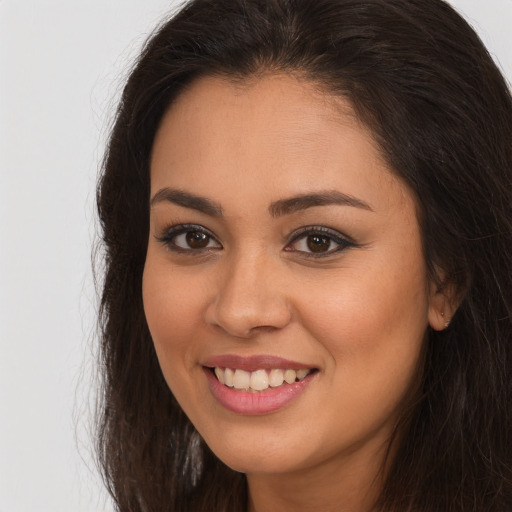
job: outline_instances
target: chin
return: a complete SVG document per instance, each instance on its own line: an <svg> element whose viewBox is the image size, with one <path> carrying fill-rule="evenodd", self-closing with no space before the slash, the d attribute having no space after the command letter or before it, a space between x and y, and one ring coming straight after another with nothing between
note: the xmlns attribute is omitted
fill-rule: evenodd
<svg viewBox="0 0 512 512"><path fill-rule="evenodd" d="M294 443L291 439L286 440L275 436L269 437L261 433L254 436L245 434L237 439L229 438L225 440L216 440L207 444L216 456L226 465L237 472L267 474L287 473L305 468L308 464L308 455L304 449L304 443Z"/></svg>
<svg viewBox="0 0 512 512"><path fill-rule="evenodd" d="M247 474L281 474L288 473L301 468L300 462L286 459L276 454L269 456L266 452L254 453L246 454L235 454L231 453L225 454L216 454L222 462L235 471Z"/></svg>

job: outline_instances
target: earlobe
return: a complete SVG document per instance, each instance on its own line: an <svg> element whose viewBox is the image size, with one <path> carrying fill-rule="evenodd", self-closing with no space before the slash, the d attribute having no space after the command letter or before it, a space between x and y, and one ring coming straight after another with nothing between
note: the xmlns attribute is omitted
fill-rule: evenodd
<svg viewBox="0 0 512 512"><path fill-rule="evenodd" d="M449 327L452 318L456 311L460 301L456 297L454 286L445 286L435 289L431 294L428 315L428 321L431 328L437 331L442 331Z"/></svg>
<svg viewBox="0 0 512 512"><path fill-rule="evenodd" d="M432 307L432 304L429 309L428 321L431 328L437 331L441 331L447 328L450 322L451 316L448 316L446 312L437 308Z"/></svg>

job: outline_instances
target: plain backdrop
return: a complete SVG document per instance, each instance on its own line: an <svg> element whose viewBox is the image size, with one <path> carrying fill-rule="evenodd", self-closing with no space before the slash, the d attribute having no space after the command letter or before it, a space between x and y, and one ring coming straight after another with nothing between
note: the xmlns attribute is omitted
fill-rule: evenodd
<svg viewBox="0 0 512 512"><path fill-rule="evenodd" d="M113 510L99 480L91 452L91 440L88 433L94 406L94 324L96 301L91 269L91 248L96 228L94 209L95 182L108 128L128 68L154 24L179 2L159 0L0 0L0 512L100 512ZM477 30L511 83L512 79L512 0L451 0Z"/></svg>

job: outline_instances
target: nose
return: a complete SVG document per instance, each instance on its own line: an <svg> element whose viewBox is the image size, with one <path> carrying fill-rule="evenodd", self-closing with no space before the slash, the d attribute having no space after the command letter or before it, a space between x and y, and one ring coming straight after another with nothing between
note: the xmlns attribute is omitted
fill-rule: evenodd
<svg viewBox="0 0 512 512"><path fill-rule="evenodd" d="M291 313L280 272L273 262L264 256L258 257L240 257L226 265L217 282L217 292L207 308L205 316L208 324L216 326L232 336L240 338L250 338L259 332L284 328L291 321Z"/></svg>

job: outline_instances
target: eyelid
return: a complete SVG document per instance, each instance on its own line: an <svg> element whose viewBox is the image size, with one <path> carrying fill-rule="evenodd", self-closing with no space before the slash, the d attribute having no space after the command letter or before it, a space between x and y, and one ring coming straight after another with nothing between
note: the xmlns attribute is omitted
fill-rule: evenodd
<svg viewBox="0 0 512 512"><path fill-rule="evenodd" d="M199 224L174 224L168 226L162 230L162 235L155 235L156 240L162 243L170 250L181 253L194 254L203 253L206 251L216 250L222 248L222 245L217 238L210 230ZM211 238L219 247L207 247L198 249L190 248L183 248L173 243L173 238L190 231L194 231L203 233Z"/></svg>
<svg viewBox="0 0 512 512"><path fill-rule="evenodd" d="M309 226L305 226L293 232L285 248L285 251L292 252L298 252L306 256L306 257L319 258L331 256L348 248L359 246L352 238L335 229L324 226L311 225ZM339 246L328 251L318 253L289 249L290 245L307 236L313 235L318 234L328 237Z"/></svg>
<svg viewBox="0 0 512 512"><path fill-rule="evenodd" d="M352 247L357 247L358 245L352 238L337 230L329 227L316 225L311 225L299 228L291 234L284 250L288 252L296 252L306 257L317 258L328 257ZM163 229L161 235L155 235L155 239L174 252L193 255L197 255L214 250L223 249L222 245L211 231L205 227L199 224L173 224ZM338 246L324 252L317 253L290 248L290 246L302 238L309 236L318 234L327 237ZM191 231L202 232L218 245L217 247L192 248L185 248L178 245L173 242L174 238Z"/></svg>

